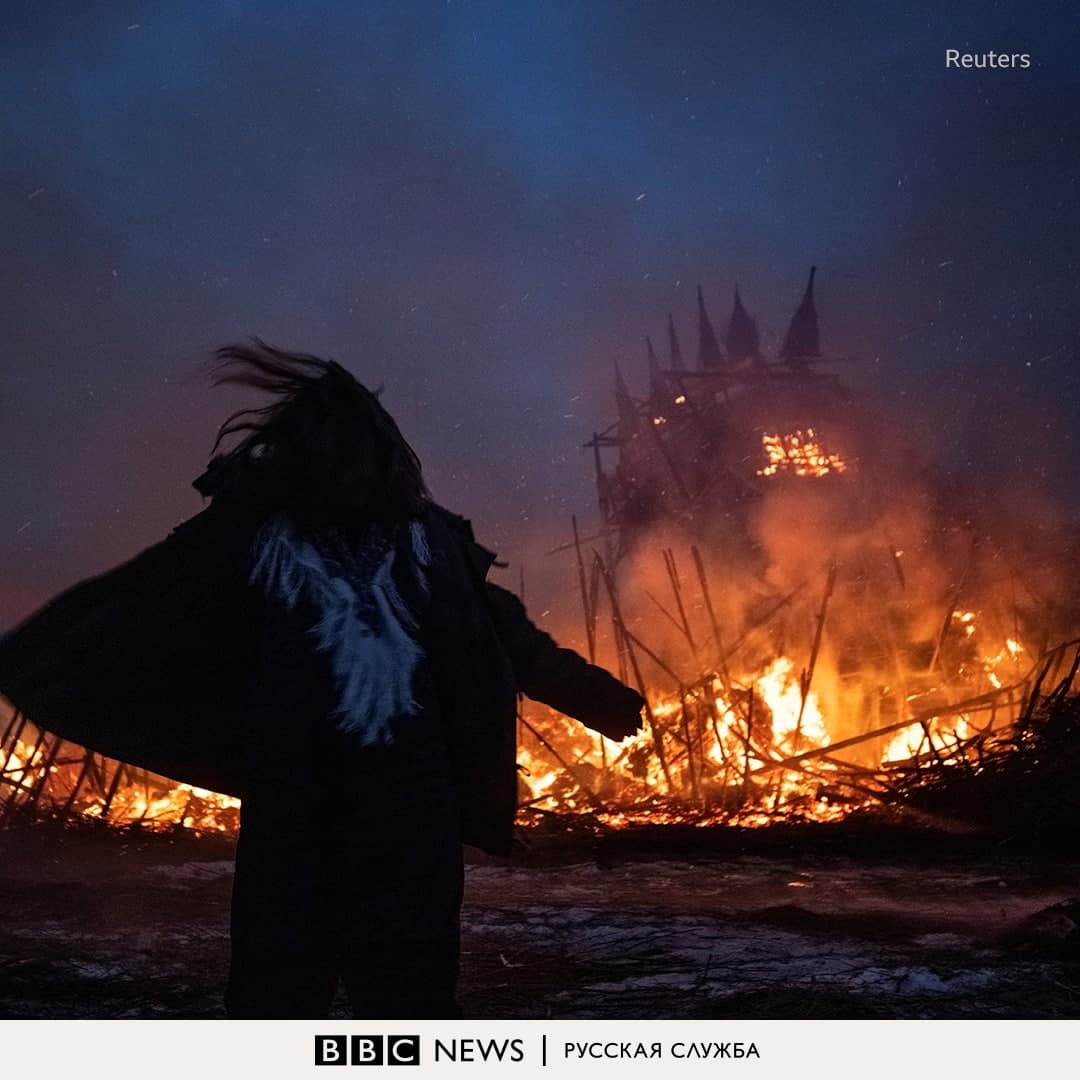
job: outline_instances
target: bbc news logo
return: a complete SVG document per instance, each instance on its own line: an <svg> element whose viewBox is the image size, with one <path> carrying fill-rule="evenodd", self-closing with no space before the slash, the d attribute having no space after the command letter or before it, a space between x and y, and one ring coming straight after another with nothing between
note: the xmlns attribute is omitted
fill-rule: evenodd
<svg viewBox="0 0 1080 1080"><path fill-rule="evenodd" d="M415 1066L420 1064L420 1035L315 1035L315 1065L390 1066Z"/></svg>

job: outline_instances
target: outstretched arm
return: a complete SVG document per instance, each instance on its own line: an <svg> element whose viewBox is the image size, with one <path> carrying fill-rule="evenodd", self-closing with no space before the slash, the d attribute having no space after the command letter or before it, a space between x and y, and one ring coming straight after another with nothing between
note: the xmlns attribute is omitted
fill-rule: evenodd
<svg viewBox="0 0 1080 1080"><path fill-rule="evenodd" d="M626 686L603 669L589 663L574 651L559 646L554 639L531 622L522 603L513 593L487 581L485 587L489 606L503 645L509 656L517 686L524 694L578 720L586 726L610 738L618 740L636 732L641 727L641 711L645 702L638 692Z"/></svg>

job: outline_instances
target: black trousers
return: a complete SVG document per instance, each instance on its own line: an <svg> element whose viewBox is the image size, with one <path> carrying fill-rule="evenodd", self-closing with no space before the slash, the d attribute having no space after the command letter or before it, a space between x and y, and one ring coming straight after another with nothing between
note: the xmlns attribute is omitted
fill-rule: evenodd
<svg viewBox="0 0 1080 1080"><path fill-rule="evenodd" d="M225 997L228 1017L249 1019L326 1018L339 979L344 981L354 1016L379 1019L435 1019L461 1016L456 1002L463 867L455 793L438 756L426 758L401 747L354 749L339 745L336 756L305 776L263 770L260 782L244 802L233 893L230 973Z"/></svg>

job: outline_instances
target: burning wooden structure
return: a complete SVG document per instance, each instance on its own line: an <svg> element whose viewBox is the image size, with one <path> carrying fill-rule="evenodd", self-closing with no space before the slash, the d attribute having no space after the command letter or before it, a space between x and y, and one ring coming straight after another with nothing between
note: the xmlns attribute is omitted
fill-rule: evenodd
<svg viewBox="0 0 1080 1080"><path fill-rule="evenodd" d="M618 364L615 370L616 422L585 444L593 450L599 502L609 561L623 557L641 535L659 523L676 523L699 537L719 528L729 543L733 533L743 536L747 505L760 497L769 478L809 477L833 480L848 471L849 463L871 451L861 446L863 420L850 393L829 366L821 351L814 291L814 267L776 358L768 361L762 354L757 323L746 309L737 286L723 346L713 328L700 285L697 292L698 343L695 365L685 362L673 315L668 314L668 363L661 364L651 339L646 337L648 388L643 399L632 396ZM612 451L616 457L612 468L605 459Z"/></svg>
<svg viewBox="0 0 1080 1080"><path fill-rule="evenodd" d="M593 453L601 518L597 547L587 551L574 521L574 544L588 653L646 692L650 702L648 728L627 746L599 745L556 716L525 715L526 802L547 811L570 807L608 820L770 821L784 814L830 820L862 805L897 797L896 777L920 770L975 766L1032 707L1047 679L1059 690L1073 652L1054 644L1076 636L1077 607L1055 591L1056 569L1016 547L990 516L970 513L944 478L929 474L897 424L862 407L834 372L820 345L814 269L774 359L763 356L759 331L737 288L722 345L699 287L697 364L687 364L670 314L666 365L646 337L647 390L636 398L615 366L615 422L585 444Z"/></svg>

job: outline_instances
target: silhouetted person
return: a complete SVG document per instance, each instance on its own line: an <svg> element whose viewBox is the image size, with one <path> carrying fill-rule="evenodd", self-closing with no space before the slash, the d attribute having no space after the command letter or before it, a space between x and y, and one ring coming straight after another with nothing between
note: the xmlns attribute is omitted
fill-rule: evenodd
<svg viewBox="0 0 1080 1080"><path fill-rule="evenodd" d="M215 455L195 486L212 503L162 542L115 571L69 590L0 643L0 690L42 727L134 764L243 798L232 911L227 1013L236 1018L325 1017L339 977L344 979L355 1015L376 1018L438 1018L459 1015L455 1001L465 841L497 854L509 852L516 806L516 694L523 691L616 740L638 730L641 696L538 630L514 595L484 580L494 556L475 542L468 522L433 503L424 486L419 461L376 396L335 363L258 344L221 349L219 379L270 392L266 407L234 414L222 427L216 447L238 435L235 448Z"/></svg>

